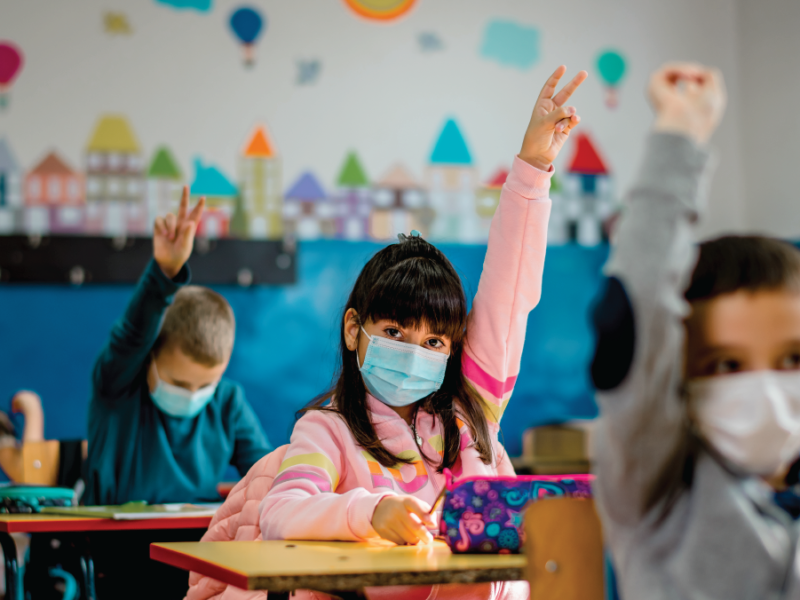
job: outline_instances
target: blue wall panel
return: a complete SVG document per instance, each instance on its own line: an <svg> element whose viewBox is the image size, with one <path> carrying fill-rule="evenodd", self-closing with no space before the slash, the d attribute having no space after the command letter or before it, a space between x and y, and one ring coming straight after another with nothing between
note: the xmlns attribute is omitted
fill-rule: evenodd
<svg viewBox="0 0 800 600"><path fill-rule="evenodd" d="M295 411L331 383L337 349L340 312L359 270L381 244L322 241L303 243L299 249L298 284L290 286L252 288L216 287L231 303L237 316L237 338L228 376L242 383L273 444L288 442ZM31 388L42 394L48 439L85 437L90 368L114 320L121 314L132 290L129 286L92 286L80 288L32 285L0 286L0 407L7 411L10 394L18 388ZM607 255L607 247L590 249L574 246L548 247L542 302L531 315L518 386L502 423L505 442L512 455L521 452L521 431L532 425L578 417L596 416L586 369L593 349L587 314L601 282L600 271ZM485 253L485 246L440 245L460 273L470 299L476 290Z"/></svg>

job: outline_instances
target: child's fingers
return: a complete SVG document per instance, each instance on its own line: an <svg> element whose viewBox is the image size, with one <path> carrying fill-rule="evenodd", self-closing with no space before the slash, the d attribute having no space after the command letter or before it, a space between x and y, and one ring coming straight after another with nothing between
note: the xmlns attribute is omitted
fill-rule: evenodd
<svg viewBox="0 0 800 600"><path fill-rule="evenodd" d="M568 134L570 130L576 126L580 122L580 118L578 115L574 115L567 119L563 119L558 122L555 127L555 131L558 133L563 133Z"/></svg>
<svg viewBox="0 0 800 600"><path fill-rule="evenodd" d="M171 213L168 213L165 218L166 231L168 239L172 241L175 239L177 219L175 215Z"/></svg>
<svg viewBox="0 0 800 600"><path fill-rule="evenodd" d="M543 99L550 99L554 94L559 81L566 71L566 66L560 65L548 79L541 91L537 99L537 102Z"/></svg>
<svg viewBox="0 0 800 600"><path fill-rule="evenodd" d="M556 106L562 106L571 96L578 87L585 81L588 76L588 71L582 70L560 91L556 95L552 97L552 99Z"/></svg>
<svg viewBox="0 0 800 600"><path fill-rule="evenodd" d="M545 119L545 121L555 128L559 121L570 118L576 114L576 108L571 106L569 107L559 107L549 113Z"/></svg>
<svg viewBox="0 0 800 600"><path fill-rule="evenodd" d="M154 232L158 235L167 235L167 231L165 221L163 217L156 217L154 224Z"/></svg>
<svg viewBox="0 0 800 600"><path fill-rule="evenodd" d="M178 232L176 238L179 245L185 244L189 242L193 237L196 229L196 225L194 221L186 221L179 225Z"/></svg>
<svg viewBox="0 0 800 600"><path fill-rule="evenodd" d="M198 202L189 215L189 219L197 224L199 222L203 212L206 200L204 196L199 199Z"/></svg>
<svg viewBox="0 0 800 600"><path fill-rule="evenodd" d="M404 505L408 511L410 513L419 517L420 521L425 524L432 527L435 526L429 513L430 513L431 508L429 504L412 496L409 496L404 499Z"/></svg>
<svg viewBox="0 0 800 600"><path fill-rule="evenodd" d="M177 217L179 222L182 222L186 217L189 201L189 189L188 185L184 185L182 190L182 194L181 198Z"/></svg>

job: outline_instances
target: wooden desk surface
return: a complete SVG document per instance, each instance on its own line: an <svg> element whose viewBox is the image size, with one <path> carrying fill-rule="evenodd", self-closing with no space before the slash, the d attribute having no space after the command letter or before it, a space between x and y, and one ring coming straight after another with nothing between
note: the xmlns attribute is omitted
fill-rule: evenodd
<svg viewBox="0 0 800 600"><path fill-rule="evenodd" d="M354 590L369 586L408 585L427 585L439 583L469 583L523 579L525 557L521 555L477 555L453 554L441 540L429 546L395 546L391 544L373 543L285 541L260 542L186 542L151 544L150 558L182 569L194 571L243 589L285 592L300 589L311 589L319 591Z"/></svg>
<svg viewBox="0 0 800 600"><path fill-rule="evenodd" d="M210 516L198 517L175 517L128 521L99 518L72 517L59 515L29 514L0 514L0 532L12 533L105 531L184 529L204 529L208 527L211 520Z"/></svg>

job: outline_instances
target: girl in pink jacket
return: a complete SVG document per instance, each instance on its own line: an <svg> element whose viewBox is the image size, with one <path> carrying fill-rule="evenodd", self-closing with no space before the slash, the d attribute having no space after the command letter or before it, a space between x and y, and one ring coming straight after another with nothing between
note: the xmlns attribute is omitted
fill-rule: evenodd
<svg viewBox="0 0 800 600"><path fill-rule="evenodd" d="M380 537L402 545L432 540L429 531L437 526L427 513L445 483L444 468L458 476L513 474L513 469L498 439L499 422L510 398L518 374L528 315L540 298L550 207L548 195L553 162L572 129L580 120L574 107L563 106L587 75L583 70L556 95L556 87L566 68L562 66L550 77L539 96L519 154L506 181L491 227L483 272L470 314L460 279L445 255L414 233L378 252L361 271L344 309L341 334L341 366L334 388L304 409L277 471L263 473L272 485L259 504L260 539L341 540L362 541ZM513 585L500 584L476 594L460 590L457 597L526 597L525 589L512 593ZM240 515L234 528L244 524Z"/></svg>

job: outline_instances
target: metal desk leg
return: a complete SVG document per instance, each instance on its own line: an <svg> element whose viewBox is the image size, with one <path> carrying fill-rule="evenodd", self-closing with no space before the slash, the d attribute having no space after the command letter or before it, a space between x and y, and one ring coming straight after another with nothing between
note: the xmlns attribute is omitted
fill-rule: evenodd
<svg viewBox="0 0 800 600"><path fill-rule="evenodd" d="M95 585L94 565L88 543L86 543L83 549L80 559L81 571L82 571L84 600L96 600Z"/></svg>
<svg viewBox="0 0 800 600"><path fill-rule="evenodd" d="M16 545L10 535L4 532L0 532L0 545L3 551L5 564L6 598L10 600L23 600L24 594L22 578L22 574L18 566Z"/></svg>

